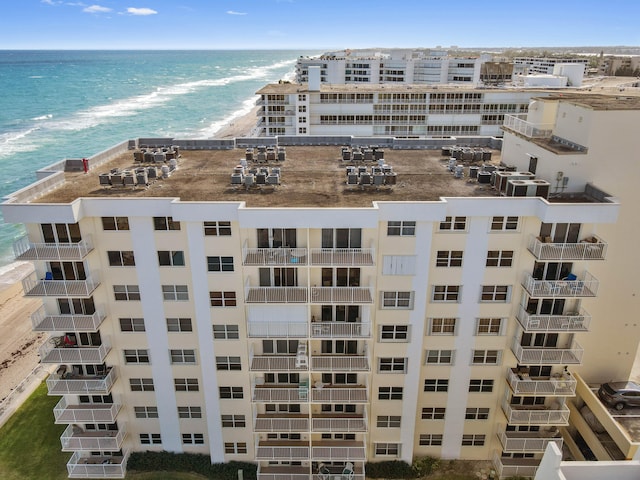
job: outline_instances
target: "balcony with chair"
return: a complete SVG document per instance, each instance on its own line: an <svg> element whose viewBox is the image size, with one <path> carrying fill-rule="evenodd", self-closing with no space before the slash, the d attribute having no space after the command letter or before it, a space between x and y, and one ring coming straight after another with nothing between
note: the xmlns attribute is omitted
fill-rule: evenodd
<svg viewBox="0 0 640 480"><path fill-rule="evenodd" d="M585 332L589 330L591 319L591 315L583 309L558 315L554 314L535 314L527 312L526 307L520 306L516 314L516 318L525 331L534 333L541 332Z"/></svg>
<svg viewBox="0 0 640 480"><path fill-rule="evenodd" d="M303 266L307 264L308 252L306 248L291 248L287 247L271 248L249 248L245 246L243 249L243 265L248 266Z"/></svg>
<svg viewBox="0 0 640 480"><path fill-rule="evenodd" d="M592 235L577 243L552 243L549 237L543 238L536 236L531 236L528 247L529 251L533 254L536 259L544 261L569 261L592 260L605 260L607 251L607 244L599 238Z"/></svg>
<svg viewBox="0 0 640 480"><path fill-rule="evenodd" d="M498 437L502 445L504 452L513 453L544 453L548 444L552 442L557 444L559 448L562 448L563 440L557 428L552 428L548 430L543 430L536 432L529 432L507 431L502 427L498 433Z"/></svg>
<svg viewBox="0 0 640 480"><path fill-rule="evenodd" d="M63 451L117 451L121 449L126 433L126 428L123 426L116 430L87 430L83 427L75 424L71 424L65 430L60 438Z"/></svg>
<svg viewBox="0 0 640 480"><path fill-rule="evenodd" d="M512 350L519 364L530 365L554 365L581 364L584 350L575 340L565 348L537 346L521 346L519 337L515 336L512 342Z"/></svg>
<svg viewBox="0 0 640 480"><path fill-rule="evenodd" d="M107 342L103 341L101 345L91 346L79 345L72 340L67 341L68 335L57 337L52 337L39 348L40 362L50 364L87 364L94 365L103 363L111 348Z"/></svg>
<svg viewBox="0 0 640 480"><path fill-rule="evenodd" d="M81 403L72 404L63 396L54 409L54 413L55 423L59 424L78 423L114 423L121 406L114 403L101 403L97 404Z"/></svg>
<svg viewBox="0 0 640 480"><path fill-rule="evenodd" d="M89 297L100 284L99 275L95 272L81 280L63 280L54 279L50 272L46 272L42 279L35 272L22 280L24 296L46 297L50 296L57 297Z"/></svg>
<svg viewBox="0 0 640 480"><path fill-rule="evenodd" d="M545 425L564 426L568 425L569 419L569 409L566 405L562 404L556 406L536 405L511 405L505 400L501 406L507 419L507 423L511 425L534 425L543 426Z"/></svg>
<svg viewBox="0 0 640 480"><path fill-rule="evenodd" d="M528 369L509 368L507 372L507 381L512 390L514 395L519 396L574 396L577 382L569 372L565 372L552 375L548 377L530 377L528 373Z"/></svg>
<svg viewBox="0 0 640 480"><path fill-rule="evenodd" d="M339 462L327 465L322 462L318 463L317 470L310 478L312 480L366 480L364 465L364 462L355 462L345 461L341 466Z"/></svg>
<svg viewBox="0 0 640 480"><path fill-rule="evenodd" d="M108 395L111 391L112 387L118 377L116 367L111 367L106 370L104 374L90 375L83 375L76 371L66 372L66 366L62 366L56 373L49 376L46 381L48 391L48 395L67 395L71 394L82 395Z"/></svg>
<svg viewBox="0 0 640 480"><path fill-rule="evenodd" d="M85 315L71 314L55 314L51 315L47 314L45 307L43 305L31 315L32 328L34 331L53 332L71 331L78 332L96 332L106 316L100 311L96 310L94 313Z"/></svg>
<svg viewBox="0 0 640 480"><path fill-rule="evenodd" d="M90 238L86 238L74 243L36 243L30 242L28 236L24 236L15 242L13 247L16 260L35 261L81 261L94 249Z"/></svg>
<svg viewBox="0 0 640 480"><path fill-rule="evenodd" d="M122 455L101 456L89 455L79 451L75 452L67 463L68 478L125 478L126 474L126 467L129 456L129 450L124 450Z"/></svg>
<svg viewBox="0 0 640 480"><path fill-rule="evenodd" d="M371 338L371 325L369 321L344 322L332 321L325 321L317 322L312 319L311 328L311 338Z"/></svg>
<svg viewBox="0 0 640 480"><path fill-rule="evenodd" d="M597 294L599 283L589 272L585 271L581 279L572 274L561 280L539 280L534 278L530 274L526 274L522 284L531 297L595 297Z"/></svg>

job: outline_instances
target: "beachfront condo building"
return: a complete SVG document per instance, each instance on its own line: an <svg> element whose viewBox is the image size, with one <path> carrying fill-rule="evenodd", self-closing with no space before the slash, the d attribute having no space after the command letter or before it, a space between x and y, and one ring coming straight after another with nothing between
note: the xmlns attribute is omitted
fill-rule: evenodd
<svg viewBox="0 0 640 480"><path fill-rule="evenodd" d="M62 451L70 452L69 475L74 478L124 477L129 452L155 450L209 454L212 462L247 461L258 464L258 480L346 478L364 480L367 463L421 457L492 460L497 474L533 476L548 443L562 444L570 418L567 402L576 394L576 373L590 383L629 378L640 338L636 273L640 266L635 251L640 225L637 219L640 97L567 94L535 98L524 115L505 115L503 150L460 148L455 138L442 138L439 149L398 149L391 137L374 146L349 136L315 138L317 145L292 145L286 137L222 140L139 139L126 141L89 159L90 171L83 174L81 160L68 159L39 172L37 182L7 197L1 207L6 221L26 224L26 236L15 242L16 258L34 261L36 273L23 281L25 295L42 298L43 307L32 316L33 329L51 333L40 353L41 362L56 366L47 383L49 394L62 396L54 410L55 422L68 425L61 438Z"/></svg>

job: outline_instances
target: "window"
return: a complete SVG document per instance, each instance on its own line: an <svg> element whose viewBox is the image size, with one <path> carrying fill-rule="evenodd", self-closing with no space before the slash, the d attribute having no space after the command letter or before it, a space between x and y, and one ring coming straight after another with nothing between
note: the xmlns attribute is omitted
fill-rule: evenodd
<svg viewBox="0 0 640 480"><path fill-rule="evenodd" d="M152 378L131 378L129 380L131 391L154 391L154 384Z"/></svg>
<svg viewBox="0 0 640 480"><path fill-rule="evenodd" d="M432 318L430 320L429 335L455 335L456 323L456 318Z"/></svg>
<svg viewBox="0 0 640 480"><path fill-rule="evenodd" d="M135 260L133 251L108 251L108 260L110 266L135 266Z"/></svg>
<svg viewBox="0 0 640 480"><path fill-rule="evenodd" d="M202 433L188 433L184 434L183 432L182 437L182 443L185 444L204 444L204 437Z"/></svg>
<svg viewBox="0 0 640 480"><path fill-rule="evenodd" d="M403 400L403 387L379 387L378 394L378 400Z"/></svg>
<svg viewBox="0 0 640 480"><path fill-rule="evenodd" d="M236 292L232 291L214 291L210 293L210 306L215 307L225 307L236 306Z"/></svg>
<svg viewBox="0 0 640 480"><path fill-rule="evenodd" d="M437 302L458 302L461 289L461 286L455 285L437 285L433 287L432 297L432 301Z"/></svg>
<svg viewBox="0 0 640 480"><path fill-rule="evenodd" d="M443 439L443 434L420 434L419 441L419 445L424 446L441 446Z"/></svg>
<svg viewBox="0 0 640 480"><path fill-rule="evenodd" d="M172 364L196 364L196 355L194 349L170 349L170 359Z"/></svg>
<svg viewBox="0 0 640 480"><path fill-rule="evenodd" d="M306 111L306 105L299 105L298 108L298 112L301 113L305 113Z"/></svg>
<svg viewBox="0 0 640 480"><path fill-rule="evenodd" d="M239 339L239 330L237 325L213 325L213 339Z"/></svg>
<svg viewBox="0 0 640 480"><path fill-rule="evenodd" d="M148 349L125 349L124 352L125 363L130 364L146 364L150 363L149 358Z"/></svg>
<svg viewBox="0 0 640 480"><path fill-rule="evenodd" d="M456 251L437 251L436 262L436 267L458 267L462 266L463 251L454 250Z"/></svg>
<svg viewBox="0 0 640 480"><path fill-rule="evenodd" d="M160 266L185 266L184 251L158 251L158 260Z"/></svg>
<svg viewBox="0 0 640 480"><path fill-rule="evenodd" d="M462 216L454 216L456 217L447 216L444 221L439 223L439 229L442 231L452 231L450 230L459 231L466 231L466 217Z"/></svg>
<svg viewBox="0 0 640 480"><path fill-rule="evenodd" d="M207 256L207 267L209 272L234 272L233 257L229 256Z"/></svg>
<svg viewBox="0 0 640 480"><path fill-rule="evenodd" d="M454 360L454 350L426 350L426 364L431 364L452 365Z"/></svg>
<svg viewBox="0 0 640 480"><path fill-rule="evenodd" d="M491 222L491 231L515 231L518 229L519 217L515 216L493 216Z"/></svg>
<svg viewBox="0 0 640 480"><path fill-rule="evenodd" d="M230 387L226 386L224 387L219 387L219 397L222 399L243 399L243 387L240 386L236 387Z"/></svg>
<svg viewBox="0 0 640 480"><path fill-rule="evenodd" d="M494 380L490 379L471 379L469 386L469 392L475 392L488 393L492 392L493 388Z"/></svg>
<svg viewBox="0 0 640 480"><path fill-rule="evenodd" d="M465 419L470 420L488 420L490 408L478 408L472 407L466 409L465 415Z"/></svg>
<svg viewBox="0 0 640 480"><path fill-rule="evenodd" d="M414 291L392 291L390 292L382 292L382 308L413 309L413 303Z"/></svg>
<svg viewBox="0 0 640 480"><path fill-rule="evenodd" d="M399 456L400 450L400 444L396 443L375 443L375 455L380 456Z"/></svg>
<svg viewBox="0 0 640 480"><path fill-rule="evenodd" d="M377 428L399 428L401 423L401 416L377 416Z"/></svg>
<svg viewBox="0 0 640 480"><path fill-rule="evenodd" d="M405 325L381 325L380 334L380 342L408 342L408 336L409 326Z"/></svg>
<svg viewBox="0 0 640 480"><path fill-rule="evenodd" d="M167 328L167 332L192 332L192 322L191 318L166 318Z"/></svg>
<svg viewBox="0 0 640 480"><path fill-rule="evenodd" d="M498 350L473 350L473 355L472 364L477 365L497 365L500 363L502 351Z"/></svg>
<svg viewBox="0 0 640 480"><path fill-rule="evenodd" d="M469 434L463 435L462 442L462 446L484 446L485 442L485 434Z"/></svg>
<svg viewBox="0 0 640 480"><path fill-rule="evenodd" d="M242 428L246 427L245 415L221 415L222 427L229 428Z"/></svg>
<svg viewBox="0 0 640 480"><path fill-rule="evenodd" d="M204 236L231 236L231 222L227 221L210 221L208 222L204 222Z"/></svg>
<svg viewBox="0 0 640 480"><path fill-rule="evenodd" d="M378 370L380 373L387 372L402 373L406 373L408 359L400 357L384 357L379 359L379 363Z"/></svg>
<svg viewBox="0 0 640 480"><path fill-rule="evenodd" d="M199 384L197 378L175 378L174 381L175 391L199 391Z"/></svg>
<svg viewBox="0 0 640 480"><path fill-rule="evenodd" d="M482 285L481 302L508 302L510 295L510 286L504 285Z"/></svg>
<svg viewBox="0 0 640 480"><path fill-rule="evenodd" d="M134 406L134 412L136 418L158 418L158 411L157 407L153 406Z"/></svg>
<svg viewBox="0 0 640 480"><path fill-rule="evenodd" d="M448 392L448 379L425 379L424 384L424 392Z"/></svg>
<svg viewBox="0 0 640 480"><path fill-rule="evenodd" d="M144 319L142 318L119 318L120 328L122 332L144 332L145 328Z"/></svg>
<svg viewBox="0 0 640 480"><path fill-rule="evenodd" d="M138 285L115 285L113 286L115 301L129 301L140 300L140 294Z"/></svg>
<svg viewBox="0 0 640 480"><path fill-rule="evenodd" d="M197 406L178 406L177 409L179 418L190 418L197 419L202 418L202 414L201 407Z"/></svg>
<svg viewBox="0 0 640 480"><path fill-rule="evenodd" d="M188 301L189 299L188 289L187 285L162 285L163 300L168 301Z"/></svg>
<svg viewBox="0 0 640 480"><path fill-rule="evenodd" d="M157 444L161 444L161 435L159 434L140 433L139 436L141 445Z"/></svg>
<svg viewBox="0 0 640 480"><path fill-rule="evenodd" d="M298 118L298 123L307 123L307 118L302 116Z"/></svg>
<svg viewBox="0 0 640 480"><path fill-rule="evenodd" d="M307 128L305 127L299 127L298 129L298 133L301 134L306 134L307 132Z"/></svg>
<svg viewBox="0 0 640 480"><path fill-rule="evenodd" d="M117 231L124 230L129 230L129 223L127 217L102 217L103 230L113 230Z"/></svg>
<svg viewBox="0 0 640 480"><path fill-rule="evenodd" d="M174 222L172 217L153 217L154 229L157 230L181 230L180 222Z"/></svg>
<svg viewBox="0 0 640 480"><path fill-rule="evenodd" d="M389 221L387 225L387 236L415 236L416 221Z"/></svg>
<svg viewBox="0 0 640 480"><path fill-rule="evenodd" d="M216 366L217 370L222 370L237 371L241 370L241 362L239 356L216 356Z"/></svg>
<svg viewBox="0 0 640 480"><path fill-rule="evenodd" d="M421 418L424 420L443 420L445 417L445 408L437 407L422 407L422 413Z"/></svg>
<svg viewBox="0 0 640 480"><path fill-rule="evenodd" d="M224 446L225 454L247 454L247 446L245 442L225 442Z"/></svg>
<svg viewBox="0 0 640 480"><path fill-rule="evenodd" d="M476 321L476 335L500 335L502 328L502 318L478 318Z"/></svg>
<svg viewBox="0 0 640 480"><path fill-rule="evenodd" d="M487 252L486 267L511 267L513 260L513 250L491 250Z"/></svg>

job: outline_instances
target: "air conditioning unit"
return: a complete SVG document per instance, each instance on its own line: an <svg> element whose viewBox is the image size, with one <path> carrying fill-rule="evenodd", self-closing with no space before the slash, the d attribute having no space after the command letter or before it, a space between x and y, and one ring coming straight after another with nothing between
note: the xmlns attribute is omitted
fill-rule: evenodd
<svg viewBox="0 0 640 480"><path fill-rule="evenodd" d="M541 180L508 180L507 184L506 195L508 197L539 197L548 198L550 187L549 181Z"/></svg>
<svg viewBox="0 0 640 480"><path fill-rule="evenodd" d="M518 172L496 171L494 181L494 185L496 189L500 194L504 195L506 194L507 184L509 180L532 180L536 177L533 173L529 172Z"/></svg>

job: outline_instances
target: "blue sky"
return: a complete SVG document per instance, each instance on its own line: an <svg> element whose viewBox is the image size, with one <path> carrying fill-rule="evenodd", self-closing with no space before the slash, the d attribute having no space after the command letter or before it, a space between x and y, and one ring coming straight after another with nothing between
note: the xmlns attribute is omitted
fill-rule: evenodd
<svg viewBox="0 0 640 480"><path fill-rule="evenodd" d="M428 47L457 45L461 47L619 45L640 45L640 0L583 1L566 0L560 1L537 0L533 2L477 0L469 1L396 0L391 2L371 0L91 0L84 2L69 0L4 0L0 20L0 49L213 49L254 48L327 49L381 47Z"/></svg>

